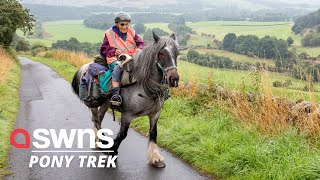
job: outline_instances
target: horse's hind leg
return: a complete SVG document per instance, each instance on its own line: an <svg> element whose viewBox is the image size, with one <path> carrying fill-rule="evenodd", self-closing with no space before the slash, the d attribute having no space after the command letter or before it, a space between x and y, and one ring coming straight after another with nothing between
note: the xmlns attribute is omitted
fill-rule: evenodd
<svg viewBox="0 0 320 180"><path fill-rule="evenodd" d="M98 113L98 117L100 121L100 128L101 130L101 125L102 121L104 118L105 114L109 107L109 104L105 103L99 108Z"/></svg>
<svg viewBox="0 0 320 180"><path fill-rule="evenodd" d="M157 122L161 111L160 111L155 114L156 115L149 116L150 126L149 139L148 156L148 160L150 164L160 168L161 167L165 167L164 159L160 154L159 149L156 143L157 143Z"/></svg>
<svg viewBox="0 0 320 180"><path fill-rule="evenodd" d="M97 108L91 108L92 116L92 120L94 124L95 138L95 142L97 142L99 142L99 138L97 136L97 131L101 129L101 124L107 110L108 110L108 106L105 102L99 109ZM96 148L99 149L99 148L96 143L94 144L96 144Z"/></svg>
<svg viewBox="0 0 320 180"><path fill-rule="evenodd" d="M98 141L97 132L100 128L101 130L101 123L99 119L98 112L98 108L91 108L92 116L92 120L94 124L94 129L93 127L95 134L95 142L97 142ZM98 148L97 144L95 143L96 148Z"/></svg>

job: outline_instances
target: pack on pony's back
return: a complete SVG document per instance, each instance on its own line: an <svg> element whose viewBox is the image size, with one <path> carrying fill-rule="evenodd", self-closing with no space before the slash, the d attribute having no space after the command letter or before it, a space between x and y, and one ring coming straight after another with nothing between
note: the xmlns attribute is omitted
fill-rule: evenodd
<svg viewBox="0 0 320 180"><path fill-rule="evenodd" d="M135 79L133 78L131 73L133 68L133 62L131 56L122 53L119 57L119 61L114 61L113 63L106 66L103 65L95 60L94 62L90 63L88 69L82 77L79 88L80 90L79 96L81 100L87 101L91 101L100 97L100 95L107 94L111 88L112 76L112 72L114 68L117 64L123 69L123 73L121 83L122 86L126 86L131 84L135 82Z"/></svg>
<svg viewBox="0 0 320 180"><path fill-rule="evenodd" d="M89 67L88 71L90 74L91 75L95 77L97 77L101 74L108 70L109 69L105 66L103 66L97 63L94 62L90 64Z"/></svg>
<svg viewBox="0 0 320 180"><path fill-rule="evenodd" d="M109 65L108 66L108 70L100 74L99 79L100 90L104 93L110 92L109 91L111 87L112 77L112 72L116 64L115 62Z"/></svg>
<svg viewBox="0 0 320 180"><path fill-rule="evenodd" d="M83 74L79 87L80 92L79 93L80 99L86 101L90 101L90 100L98 98L102 92L106 92L101 89L100 81L100 77L103 76L105 76L105 73L108 72L111 74L107 67L94 62L92 62L89 66L86 72ZM107 88L102 88L105 89Z"/></svg>

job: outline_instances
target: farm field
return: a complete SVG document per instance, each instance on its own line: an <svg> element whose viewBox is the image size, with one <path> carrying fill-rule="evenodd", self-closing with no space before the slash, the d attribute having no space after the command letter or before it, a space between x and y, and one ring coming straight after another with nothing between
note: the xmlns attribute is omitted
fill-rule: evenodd
<svg viewBox="0 0 320 180"><path fill-rule="evenodd" d="M202 83L207 84L208 76L213 76L211 77L215 83L219 84L228 89L240 90L244 84L247 91L251 91L254 81L251 75L249 75L253 72L247 71L211 68L200 66L195 64L182 61L178 61L178 67L182 80L182 81L186 82L192 79ZM271 88L273 95L283 97L287 97L294 100L305 99L320 102L320 85L319 83L314 84L315 90L319 92L306 92L301 90L307 85L307 82L305 81L295 79L289 76L277 73L272 73L270 72L265 75L266 82L262 82L263 84L267 83L267 86ZM291 80L292 84L288 88L284 88L272 87L272 83L275 81L285 82L287 80Z"/></svg>
<svg viewBox="0 0 320 180"><path fill-rule="evenodd" d="M267 35L274 36L278 38L287 39L290 35L294 40L294 47L296 47L298 53L305 52L313 56L318 56L320 53L320 48L301 47L301 36L295 34L291 32L291 27L289 22L255 22L233 21L207 21L203 22L187 22L187 25L191 27L197 34L192 36L187 45L198 45L207 46L207 44L212 44L214 38L203 37L200 33L214 34L216 39L222 40L225 35L230 32L234 32L237 36L242 35L254 34L261 38ZM36 39L26 38L32 43L37 42L41 42L50 47L52 43L58 40L67 40L71 37L75 37L81 42L88 42L95 43L102 42L104 30L95 29L86 27L83 24L83 20L65 20L61 21L55 21L45 22L43 25L44 29L48 36L43 39ZM146 23L147 28L160 28L167 32L172 33L168 28L168 23ZM23 35L19 30L18 35L22 36ZM141 33L140 37L144 37Z"/></svg>
<svg viewBox="0 0 320 180"><path fill-rule="evenodd" d="M261 58L257 58L249 57L245 55L242 55L231 52L226 51L222 50L214 49L207 49L201 48L203 49L194 49L201 54L206 54L206 53L214 55L227 57L231 59L232 60L244 63L248 63L255 64L259 62L259 63L263 63L269 66L270 67L275 67L275 65L274 61ZM183 50L179 52L182 55L187 55L188 51L187 50Z"/></svg>
<svg viewBox="0 0 320 180"><path fill-rule="evenodd" d="M189 22L185 24L190 27L201 35L201 33L210 34L214 34L217 39L222 40L226 34L232 32L236 34L237 36L242 35L246 35L250 34L252 35L256 35L261 38L266 35L275 36L278 38L286 39L290 36L295 40L294 44L300 44L301 37L291 32L291 27L289 22L255 22L235 21L205 21L201 22Z"/></svg>
<svg viewBox="0 0 320 180"><path fill-rule="evenodd" d="M28 38L27 40L31 41L31 43L37 42L41 42L45 44L47 46L51 46L52 43L57 41L58 40L67 40L72 37L74 37L80 41L81 42L88 42L95 43L102 42L104 35L104 31L102 30L85 27L83 23L83 20L64 20L62 21L53 21L45 22L43 25L45 32L49 34L47 35L50 37L46 37L43 39L34 39ZM18 32L19 35L22 35L22 32Z"/></svg>

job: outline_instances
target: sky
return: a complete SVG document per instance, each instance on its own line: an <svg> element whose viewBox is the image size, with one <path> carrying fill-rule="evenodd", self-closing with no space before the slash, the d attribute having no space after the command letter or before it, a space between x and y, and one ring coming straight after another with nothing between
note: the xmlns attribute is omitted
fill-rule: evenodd
<svg viewBox="0 0 320 180"><path fill-rule="evenodd" d="M45 4L49 5L70 6L81 6L96 5L100 5L109 6L109 5L117 7L122 6L126 6L145 7L159 5L183 3L200 3L204 6L208 7L217 6L217 7L222 6L236 6L243 9L260 9L279 8L284 8L288 7L293 8L299 8L303 7L316 9L320 8L320 0L169 0L171 1L165 0L106 0L35 0L20 0L20 2L27 4Z"/></svg>

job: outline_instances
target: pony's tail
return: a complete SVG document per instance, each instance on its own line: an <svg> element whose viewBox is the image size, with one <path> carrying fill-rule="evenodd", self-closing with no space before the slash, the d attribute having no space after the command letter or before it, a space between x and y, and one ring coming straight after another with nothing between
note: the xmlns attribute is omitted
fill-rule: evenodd
<svg viewBox="0 0 320 180"><path fill-rule="evenodd" d="M73 92L79 96L79 85L80 83L78 78L79 76L78 75L79 71L77 71L74 76L71 84L72 86Z"/></svg>

